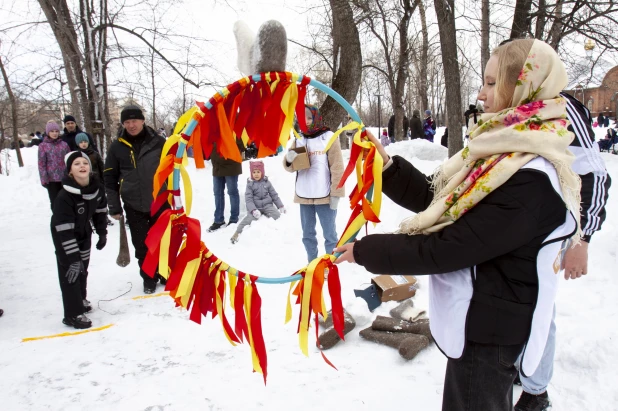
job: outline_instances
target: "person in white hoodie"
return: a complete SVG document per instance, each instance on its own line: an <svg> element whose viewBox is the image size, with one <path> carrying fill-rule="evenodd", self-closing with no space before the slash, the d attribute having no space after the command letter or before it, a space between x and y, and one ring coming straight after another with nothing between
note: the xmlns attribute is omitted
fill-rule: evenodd
<svg viewBox="0 0 618 411"><path fill-rule="evenodd" d="M318 243L316 229L316 214L320 221L325 241L325 253L330 254L336 246L338 238L335 223L339 199L345 195L345 189L338 186L344 171L344 166L340 143L338 138L327 151L327 145L333 134L325 125L317 107L310 105L305 105L305 117L307 128L302 134L302 138L295 140L290 148L306 147L310 162L310 168L297 171L294 202L300 204L301 223L303 232L303 241L309 263L318 256ZM296 172L291 165L298 153L290 149L284 158L284 168L290 172Z"/></svg>

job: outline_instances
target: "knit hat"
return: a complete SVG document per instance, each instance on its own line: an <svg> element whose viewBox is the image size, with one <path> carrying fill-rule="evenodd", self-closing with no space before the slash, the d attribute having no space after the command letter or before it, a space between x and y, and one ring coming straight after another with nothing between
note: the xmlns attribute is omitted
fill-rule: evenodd
<svg viewBox="0 0 618 411"><path fill-rule="evenodd" d="M261 161L252 161L249 163L250 173L252 174L254 170L260 170L262 174L262 177L264 177L265 173L264 163Z"/></svg>
<svg viewBox="0 0 618 411"><path fill-rule="evenodd" d="M433 115L432 114L431 110L425 110L425 115L429 116Z"/></svg>
<svg viewBox="0 0 618 411"><path fill-rule="evenodd" d="M46 125L46 134L48 134L49 136L50 131L60 131L60 129L59 125L55 122L50 120Z"/></svg>
<svg viewBox="0 0 618 411"><path fill-rule="evenodd" d="M77 159L81 157L85 158L88 162L90 167L91 173L92 171L92 165L90 159L86 153L79 151L74 151L69 153L65 156L66 170L67 174L69 174L71 170L72 163Z"/></svg>
<svg viewBox="0 0 618 411"><path fill-rule="evenodd" d="M75 142L78 146L82 141L85 141L89 143L89 139L86 133L80 132L75 137Z"/></svg>
<svg viewBox="0 0 618 411"><path fill-rule="evenodd" d="M71 115L66 115L63 120L64 123L70 122L73 121L71 122L76 122L75 117Z"/></svg>
<svg viewBox="0 0 618 411"><path fill-rule="evenodd" d="M125 107L124 107L121 113L121 123L123 123L127 120L132 119L136 119L145 120L145 118L142 111L140 107L134 105L130 105Z"/></svg>

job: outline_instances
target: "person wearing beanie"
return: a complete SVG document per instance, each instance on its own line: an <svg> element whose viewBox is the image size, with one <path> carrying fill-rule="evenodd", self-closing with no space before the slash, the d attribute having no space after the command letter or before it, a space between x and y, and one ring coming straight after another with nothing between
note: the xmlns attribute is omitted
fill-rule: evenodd
<svg viewBox="0 0 618 411"><path fill-rule="evenodd" d="M100 250L106 246L107 226L107 204L103 185L96 179L92 178L90 158L84 152L74 151L65 155L66 175L62 180L62 187L52 208L51 231L57 263L59 280L64 310L63 323L76 329L90 328L92 323L85 314L93 308L87 298L87 281L90 256L92 230L91 219L98 237L96 249Z"/></svg>
<svg viewBox="0 0 618 411"><path fill-rule="evenodd" d="M44 138L43 142L39 144L38 151L38 169L42 186L47 189L52 209L55 200L62 187L61 181L65 174L65 165L64 158L66 154L70 152L68 145L59 137L60 133L60 129L57 123L51 120L46 124L46 131L47 137Z"/></svg>
<svg viewBox="0 0 618 411"><path fill-rule="evenodd" d="M90 145L89 139L86 133L81 132L76 135L75 140L76 145L78 146L78 150L86 154L89 158L91 163L92 173L98 180L102 182L103 177L104 165L103 161L99 153L94 150Z"/></svg>
<svg viewBox="0 0 618 411"><path fill-rule="evenodd" d="M425 110L425 116L426 116L423 122L423 128L424 138L433 143L433 139L436 132L436 125L434 121L431 116L432 114L431 110Z"/></svg>
<svg viewBox="0 0 618 411"><path fill-rule="evenodd" d="M411 139L418 139L424 137L423 124L422 120L420 118L420 110L413 110L413 115L410 121Z"/></svg>
<svg viewBox="0 0 618 411"><path fill-rule="evenodd" d="M82 131L77 124L74 116L70 115L65 115L63 122L65 127L62 136L62 138L69 147L71 151L77 151L78 149L75 138L77 134L82 133L86 135L89 141L89 145L93 150L99 152L93 139L89 134Z"/></svg>
<svg viewBox="0 0 618 411"><path fill-rule="evenodd" d="M280 217L280 213L285 213L284 206L272 184L265 175L264 168L264 163L261 161L250 161L249 166L251 177L248 179L245 194L247 214L238 227L231 239L232 244L237 242L240 234L246 226L248 226L263 215L272 218L276 220Z"/></svg>
<svg viewBox="0 0 618 411"><path fill-rule="evenodd" d="M124 206L124 212L130 223L131 239L140 268L140 274L143 280L144 291L147 295L153 293L159 280L164 284L164 279L158 275L153 279L141 268L148 251L145 242L147 234L150 228L157 220L163 208L151 217L151 207L153 200L153 179L158 167L165 139L156 133L152 128L145 125L144 116L139 107L135 106L128 106L122 109L121 116L123 129L118 139L112 142L106 157L103 175L109 207L109 213L113 219L119 220L123 213L120 198Z"/></svg>

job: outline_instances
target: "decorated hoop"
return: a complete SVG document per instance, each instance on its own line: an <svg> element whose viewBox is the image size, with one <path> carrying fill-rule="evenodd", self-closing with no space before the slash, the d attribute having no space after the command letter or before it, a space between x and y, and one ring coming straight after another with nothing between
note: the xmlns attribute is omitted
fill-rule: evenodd
<svg viewBox="0 0 618 411"><path fill-rule="evenodd" d="M146 242L148 253L142 268L153 278L156 271L167 280L166 289L177 304L191 311L190 319L199 324L202 316L212 313L212 317L219 315L225 335L232 345L243 342L243 335L251 347L253 369L267 377L267 355L261 328L261 302L256 283L274 284L291 283L286 310L286 324L292 317L290 293L296 296L296 304L301 305L298 329L300 350L308 357L308 335L311 314L314 314L317 338L318 316L328 317L322 290L326 280L331 298L334 328L343 340L344 318L338 269L334 262L337 256L328 254L317 258L290 276L279 278L265 278L242 272L218 258L201 240L200 221L189 217L192 204L192 190L189 176L185 168L188 163L186 149L193 146L196 168L205 168L205 160L215 147L222 157L242 162L235 138L241 138L244 144L254 141L260 158L275 153L279 144L284 145L289 141L295 112L301 131L305 131L304 101L308 86L313 86L335 99L350 115L353 121L333 134L326 149L335 142L341 132L355 130L350 159L339 184L341 188L355 168L358 183L349 197L352 213L337 246L353 241L361 228L369 222L378 223L381 208L383 160L371 142L363 139L366 133L359 116L343 97L319 81L290 72L269 72L246 77L226 87L204 103L199 102L180 117L173 135L169 137L162 151L160 163L154 178L151 214L162 213L149 232ZM235 312L234 325L229 322L225 312L226 296ZM185 195L184 207L181 192L181 176ZM334 367L322 353L326 362ZM167 203L171 206L161 210Z"/></svg>

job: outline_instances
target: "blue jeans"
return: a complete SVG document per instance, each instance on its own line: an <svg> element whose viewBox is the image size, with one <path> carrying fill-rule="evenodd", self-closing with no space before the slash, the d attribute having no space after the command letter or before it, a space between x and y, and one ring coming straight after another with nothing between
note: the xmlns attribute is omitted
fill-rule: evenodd
<svg viewBox="0 0 618 411"><path fill-rule="evenodd" d="M225 199L224 192L226 184L227 186L227 190L230 198L231 208L229 223L237 223L239 219L239 204L240 200L238 188L238 176L233 176L217 177L213 176L213 188L215 200L215 204L214 223L224 223Z"/></svg>
<svg viewBox="0 0 618 411"><path fill-rule="evenodd" d="M300 204L300 209L301 223L303 234L302 241L306 250L309 263L318 256L318 245L316 229L316 213L319 218L325 240L325 252L330 254L336 246L338 239L335 222L336 220L337 211L330 208L329 204L317 205Z"/></svg>
<svg viewBox="0 0 618 411"><path fill-rule="evenodd" d="M526 377L520 373L520 378L523 390L529 394L538 395L545 392L553 375L553 369L555 350L556 327L555 322L555 306L549 331L547 342L540 362L535 372L531 376Z"/></svg>

